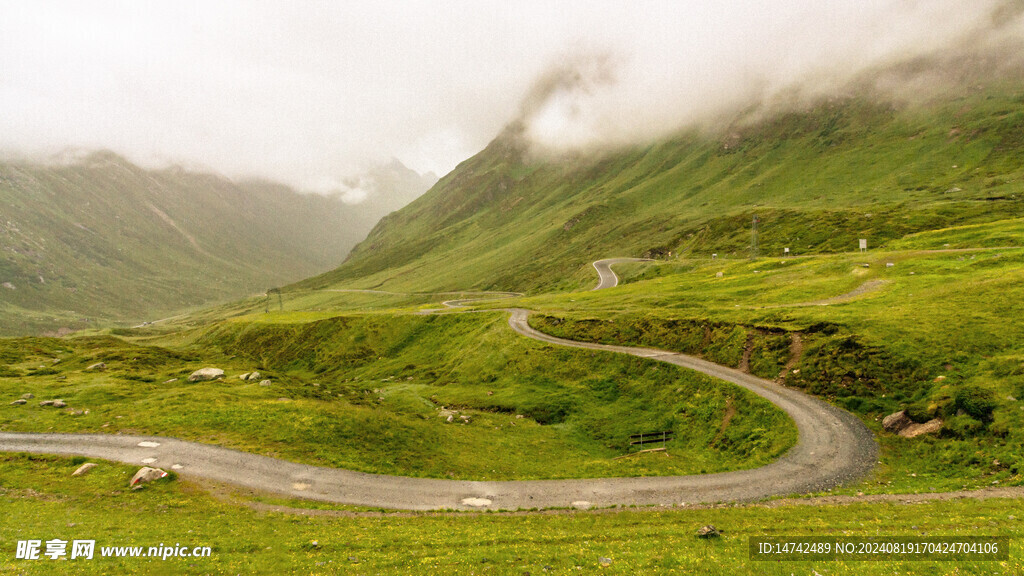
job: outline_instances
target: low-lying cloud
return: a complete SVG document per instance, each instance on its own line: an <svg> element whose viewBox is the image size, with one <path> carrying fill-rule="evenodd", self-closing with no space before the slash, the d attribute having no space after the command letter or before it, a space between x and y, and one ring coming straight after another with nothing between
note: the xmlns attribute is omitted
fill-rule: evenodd
<svg viewBox="0 0 1024 576"><path fill-rule="evenodd" d="M862 93L898 102L920 101L1008 71L1020 75L1024 58L1024 3L1019 0L964 3L935 0L928 2L867 2L857 5L832 2L792 12L781 9L759 27L748 15L694 38L679 37L661 44L636 43L632 53L623 46L591 52L577 51L556 63L540 77L524 100L518 122L536 151L556 153L649 142L691 126L714 130L734 121L753 120L778 111L803 107L827 97Z"/></svg>
<svg viewBox="0 0 1024 576"><path fill-rule="evenodd" d="M132 2L60 2L0 0L0 151L49 154L68 148L107 148L148 164L174 163L208 167L228 175L273 178L310 190L342 190L355 202L363 188L345 182L394 156L417 171L443 174L487 144L508 123L519 119L538 148L560 150L642 142L761 103L802 100L842 91L870 70L896 62L918 62L957 50L1000 47L1024 37L1022 0L762 0L601 2L590 1L491 3L469 2L234 2L230 1ZM891 92L918 93L907 74L874 78ZM932 83L919 69L913 82Z"/></svg>

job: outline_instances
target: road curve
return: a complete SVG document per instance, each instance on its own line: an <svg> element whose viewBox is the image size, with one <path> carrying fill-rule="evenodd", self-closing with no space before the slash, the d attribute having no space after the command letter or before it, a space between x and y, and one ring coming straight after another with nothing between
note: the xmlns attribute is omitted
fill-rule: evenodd
<svg viewBox="0 0 1024 576"><path fill-rule="evenodd" d="M592 264L599 276L599 284L592 290L598 290L610 288L617 286L618 282L618 277L611 269L612 265L620 263L633 262L651 261L651 259L637 258L611 258L596 261Z"/></svg>
<svg viewBox="0 0 1024 576"><path fill-rule="evenodd" d="M629 354L693 369L748 389L778 406L794 420L799 432L799 442L778 460L757 469L702 475L660 477L522 481L462 481L388 476L312 466L171 438L127 435L0 433L0 451L77 455L135 464L146 464L239 486L308 499L362 506L414 510L463 509L509 509L581 506L663 505L757 500L772 496L821 491L858 478L870 471L877 459L877 445L871 432L854 416L796 390L694 357L655 349L597 344L560 339L530 328L527 309L511 309L509 324L519 334L552 345ZM625 258L594 262L599 274L610 265Z"/></svg>

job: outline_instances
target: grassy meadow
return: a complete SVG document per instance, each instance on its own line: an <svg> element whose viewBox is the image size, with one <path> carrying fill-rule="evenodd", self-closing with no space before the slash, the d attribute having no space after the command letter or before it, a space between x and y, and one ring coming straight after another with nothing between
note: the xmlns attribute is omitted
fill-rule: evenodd
<svg viewBox="0 0 1024 576"><path fill-rule="evenodd" d="M56 574L452 574L722 574L787 576L791 574L896 574L963 575L1016 574L1024 570L1020 541L1024 501L1019 499L953 500L908 505L884 502L808 506L629 509L539 514L355 514L349 511L308 510L306 515L242 506L252 495L231 495L183 480L162 480L139 491L126 490L133 467L104 463L84 477L69 477L84 459L0 454L0 506L6 520L0 526L0 571L7 573ZM749 537L786 536L999 535L1012 538L1009 561L864 561L752 561L747 553ZM97 553L93 560L14 560L14 544L20 539L96 539ZM102 546L157 546L162 545L211 546L209 558L99 558ZM695 536L698 528L710 523L722 531L722 538L703 540Z"/></svg>

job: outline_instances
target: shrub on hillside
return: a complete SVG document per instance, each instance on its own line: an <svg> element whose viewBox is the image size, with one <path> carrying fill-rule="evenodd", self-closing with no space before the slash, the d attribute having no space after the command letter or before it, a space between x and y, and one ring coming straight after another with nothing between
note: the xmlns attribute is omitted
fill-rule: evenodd
<svg viewBox="0 0 1024 576"><path fill-rule="evenodd" d="M984 423L968 415L957 415L946 420L941 430L942 436L955 438L966 439L975 436L984 431L985 427Z"/></svg>
<svg viewBox="0 0 1024 576"><path fill-rule="evenodd" d="M954 393L953 411L958 414L962 411L975 419L985 423L992 421L992 414L996 407L996 402L993 393L989 390L974 386L968 385L960 388Z"/></svg>

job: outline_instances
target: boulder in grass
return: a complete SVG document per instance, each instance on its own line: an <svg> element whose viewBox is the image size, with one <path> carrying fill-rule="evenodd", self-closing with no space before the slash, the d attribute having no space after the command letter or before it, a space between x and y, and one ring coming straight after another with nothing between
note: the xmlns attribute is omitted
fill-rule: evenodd
<svg viewBox="0 0 1024 576"><path fill-rule="evenodd" d="M922 424L914 423L899 432L899 436L907 438L914 438L924 434L935 433L942 429L943 423L941 419L936 418Z"/></svg>
<svg viewBox="0 0 1024 576"><path fill-rule="evenodd" d="M188 379L190 382L194 382L214 380L218 378L222 378L224 375L224 370L212 367L208 367L197 370L190 375Z"/></svg>
<svg viewBox="0 0 1024 576"><path fill-rule="evenodd" d="M698 538L707 539L716 538L721 536L720 531L712 525L706 525L699 528L696 534Z"/></svg>
<svg viewBox="0 0 1024 576"><path fill-rule="evenodd" d="M262 381L259 384L260 386L267 387L271 386L272 383L271 380L267 379Z"/></svg>
<svg viewBox="0 0 1024 576"><path fill-rule="evenodd" d="M27 403L26 399L20 398L22 399L16 399L9 404L14 405L23 405Z"/></svg>
<svg viewBox="0 0 1024 576"><path fill-rule="evenodd" d="M85 369L91 371L96 370L104 370L108 367L107 366L104 362L101 362L90 365Z"/></svg>
<svg viewBox="0 0 1024 576"><path fill-rule="evenodd" d="M907 415L905 410L900 411L889 415L884 418L882 424L884 429L889 432L898 434L913 424L913 422Z"/></svg>
<svg viewBox="0 0 1024 576"><path fill-rule="evenodd" d="M240 375L239 374L239 379L244 381L248 380L249 374L251 373L245 373Z"/></svg>
<svg viewBox="0 0 1024 576"><path fill-rule="evenodd" d="M250 373L246 379L249 381L254 381L261 380L262 376L259 371L255 371L251 373Z"/></svg>
<svg viewBox="0 0 1024 576"><path fill-rule="evenodd" d="M81 476L86 474L93 468L97 466L97 464L89 462L84 464L77 469L72 473L72 476Z"/></svg>
<svg viewBox="0 0 1024 576"><path fill-rule="evenodd" d="M134 487L137 485L146 483L166 477L168 474L161 469L148 467L141 467L136 473L130 481L130 486Z"/></svg>
<svg viewBox="0 0 1024 576"><path fill-rule="evenodd" d="M45 400L39 402L39 406L42 407L49 406L53 406L54 402L54 400Z"/></svg>
<svg viewBox="0 0 1024 576"><path fill-rule="evenodd" d="M55 399L57 400L53 400L52 406L55 408L63 408L67 406L67 404L61 399Z"/></svg>

